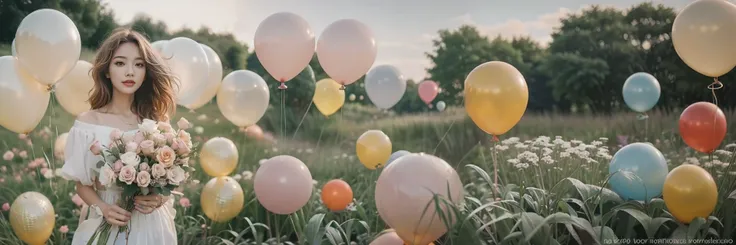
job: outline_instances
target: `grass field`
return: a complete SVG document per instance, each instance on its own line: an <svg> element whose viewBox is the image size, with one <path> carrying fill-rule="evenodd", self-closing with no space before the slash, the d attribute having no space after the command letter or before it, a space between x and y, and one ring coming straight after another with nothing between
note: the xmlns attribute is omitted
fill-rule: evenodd
<svg viewBox="0 0 736 245"><path fill-rule="evenodd" d="M734 200L727 197L736 187L736 169L732 152L736 147L731 133L722 145L723 149L712 156L696 153L688 148L677 135L677 114L652 113L647 121L636 120L636 114L622 113L610 116L570 115L528 115L510 132L494 143L473 124L461 108L449 108L444 111L405 116L399 116L366 107L348 105L328 119L314 112L306 116L286 113L282 120L280 106L274 105L258 124L273 137L273 141L253 139L222 117L213 103L194 111L180 109L175 119L186 116L195 126L194 140L201 143L212 137L227 137L236 143L240 154L238 169L232 176L240 182L245 192L246 202L240 214L228 223L212 223L200 210L199 195L202 186L209 178L200 171L194 176L200 182L183 189L184 196L191 205L177 197L177 228L180 244L284 244L285 240L297 244L311 244L315 240L323 244L367 244L387 228L377 213L374 198L375 181L381 172L366 169L355 156L355 140L368 129L380 129L391 138L393 149L434 154L455 167L465 186L465 204L457 208L465 222L457 223L437 244L612 244L613 239L689 237L732 239L734 235ZM623 144L650 141L667 157L669 170L683 163L698 164L711 172L719 188L719 203L712 216L687 225L681 224L669 214L662 199L656 198L648 203L625 201L607 188L608 161ZM40 191L52 201L57 215L56 228L50 240L54 244L69 244L78 224L80 208L72 199L74 184L52 174L64 162L53 153L55 137L69 130L74 118L58 106L50 106L44 119L27 140L5 130L0 130L1 152L15 152L13 160L0 160L0 204L12 203L16 196L27 191ZM252 180L261 160L284 154L293 155L307 164L314 179L314 199L295 215L273 215L259 205L253 193ZM325 182L338 177L351 184L355 200L347 211L330 213L320 202L319 190ZM0 218L0 244L21 244L10 228L6 211L2 211ZM502 194L498 197L493 194L493 161L491 155L496 157ZM35 164L29 169L29 162L48 162L48 171ZM727 118L733 118L734 112L727 112Z"/></svg>

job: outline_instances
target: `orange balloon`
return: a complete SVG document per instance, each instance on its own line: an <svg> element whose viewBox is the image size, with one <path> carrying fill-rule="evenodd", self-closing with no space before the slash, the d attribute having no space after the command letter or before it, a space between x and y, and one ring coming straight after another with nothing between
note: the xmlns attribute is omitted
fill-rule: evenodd
<svg viewBox="0 0 736 245"><path fill-rule="evenodd" d="M679 130L682 138L687 145L700 152L709 153L715 151L725 138L727 127L725 115L721 109L713 103L705 102L697 102L687 107L682 113L679 120Z"/></svg>
<svg viewBox="0 0 736 245"><path fill-rule="evenodd" d="M342 180L338 179L334 179L326 183L323 187L321 194L321 198L326 207L332 211L341 211L345 209L353 200L353 193L351 188L349 184Z"/></svg>
<svg viewBox="0 0 736 245"><path fill-rule="evenodd" d="M714 210L718 201L718 188L713 178L710 173L701 167L691 164L684 164L672 169L667 176L663 186L663 199L667 208L675 218L685 224L688 224L697 217L707 218Z"/></svg>

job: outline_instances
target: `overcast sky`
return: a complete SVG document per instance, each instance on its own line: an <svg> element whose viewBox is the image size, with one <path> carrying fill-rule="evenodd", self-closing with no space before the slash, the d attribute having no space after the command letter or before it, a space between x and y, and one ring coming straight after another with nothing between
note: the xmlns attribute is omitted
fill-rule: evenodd
<svg viewBox="0 0 736 245"><path fill-rule="evenodd" d="M308 21L317 37L327 25L339 19L348 18L356 19L368 25L374 32L378 47L378 55L374 65L388 64L393 65L400 69L407 79L420 80L426 75L425 69L431 64L424 54L432 50L431 42L439 29L454 28L464 24L474 24L485 34L494 36L498 34L509 37L517 35L528 35L543 43L549 42L551 33L559 23L559 19L568 13L575 12L589 5L596 4L626 8L643 1L630 0L480 0L314 0L108 0L100 0L114 10L118 22L125 23L131 20L136 14L143 13L150 15L154 20L162 20L173 30L186 26L195 29L206 25L216 32L231 32L240 40L246 43L252 48L253 36L260 22L273 13L285 11L296 13ZM680 9L692 0L651 0L655 3L661 3Z"/></svg>

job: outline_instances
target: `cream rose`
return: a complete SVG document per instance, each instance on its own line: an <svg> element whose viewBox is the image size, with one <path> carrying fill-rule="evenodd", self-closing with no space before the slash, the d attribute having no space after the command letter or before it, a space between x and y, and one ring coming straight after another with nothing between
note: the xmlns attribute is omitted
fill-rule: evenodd
<svg viewBox="0 0 736 245"><path fill-rule="evenodd" d="M183 116L182 119L181 117L177 123L178 128L181 130L185 130L190 128L191 126L190 122L185 118Z"/></svg>
<svg viewBox="0 0 736 245"><path fill-rule="evenodd" d="M100 155L102 151L102 148L99 142L100 141L95 140L90 147L90 151L95 155Z"/></svg>
<svg viewBox="0 0 736 245"><path fill-rule="evenodd" d="M134 152L126 152L120 156L120 160L127 166L131 166L133 167L137 166L140 162L140 157Z"/></svg>
<svg viewBox="0 0 736 245"><path fill-rule="evenodd" d="M137 132L134 136L134 142L138 144L139 144L146 139L144 134L143 133L139 131L140 132Z"/></svg>
<svg viewBox="0 0 736 245"><path fill-rule="evenodd" d="M136 179L136 171L134 167L130 165L129 165L122 168L118 176L118 179L122 182L124 182L129 185L133 183Z"/></svg>
<svg viewBox="0 0 736 245"><path fill-rule="evenodd" d="M158 125L158 129L165 133L166 132L172 132L174 131L172 125L170 123L166 122L159 122Z"/></svg>
<svg viewBox="0 0 736 245"><path fill-rule="evenodd" d="M137 173L136 181L138 186L141 187L148 187L151 181L151 176L148 172L144 171Z"/></svg>
<svg viewBox="0 0 736 245"><path fill-rule="evenodd" d="M117 129L113 129L110 134L110 137L111 141L115 141L121 139L123 132L121 130Z"/></svg>
<svg viewBox="0 0 736 245"><path fill-rule="evenodd" d="M159 133L158 126L157 122L149 119L144 119L144 120L139 126L139 128L140 132L144 133L149 134Z"/></svg>
<svg viewBox="0 0 736 245"><path fill-rule="evenodd" d="M180 167L179 166L175 166L175 167L167 171L167 177L166 175L169 184L178 185L184 180L186 176L185 177L186 172Z"/></svg>
<svg viewBox="0 0 736 245"><path fill-rule="evenodd" d="M165 167L167 168L173 166L174 163L176 159L176 154L173 149L167 146L162 146L164 147L159 148L156 153L156 160Z"/></svg>
<svg viewBox="0 0 736 245"><path fill-rule="evenodd" d="M115 173L111 167L107 165L104 165L100 170L99 177L99 181L103 186L108 187L112 186L116 177Z"/></svg>
<svg viewBox="0 0 736 245"><path fill-rule="evenodd" d="M139 165L139 170L142 171L148 171L150 170L150 166L148 165L149 164L144 162Z"/></svg>
<svg viewBox="0 0 736 245"><path fill-rule="evenodd" d="M179 139L176 140L178 147L176 151L180 154L182 155L186 155L190 153L191 150L187 143L183 142L183 140Z"/></svg>
<svg viewBox="0 0 736 245"><path fill-rule="evenodd" d="M191 135L187 132L183 130L179 130L178 134L178 138L182 140L191 148Z"/></svg>
<svg viewBox="0 0 736 245"><path fill-rule="evenodd" d="M140 149L142 153L148 156L153 156L153 155L155 152L155 145L154 141L150 140L143 140L140 145Z"/></svg>
<svg viewBox="0 0 736 245"><path fill-rule="evenodd" d="M151 168L151 173L154 178L160 178L166 176L166 168L161 164L154 164Z"/></svg>
<svg viewBox="0 0 736 245"><path fill-rule="evenodd" d="M132 152L137 154L141 151L140 150L138 146L138 143L134 142L128 142L125 146L125 151L128 152Z"/></svg>
<svg viewBox="0 0 736 245"><path fill-rule="evenodd" d="M135 135L136 134L129 133L128 134L124 134L121 139L122 139L123 143L131 142L134 141Z"/></svg>
<svg viewBox="0 0 736 245"><path fill-rule="evenodd" d="M124 166L124 165L121 160L117 160L113 165L113 169L116 173L120 171Z"/></svg>
<svg viewBox="0 0 736 245"><path fill-rule="evenodd" d="M151 136L151 138L157 147L158 146L166 145L167 141L166 137L162 134L155 134Z"/></svg>

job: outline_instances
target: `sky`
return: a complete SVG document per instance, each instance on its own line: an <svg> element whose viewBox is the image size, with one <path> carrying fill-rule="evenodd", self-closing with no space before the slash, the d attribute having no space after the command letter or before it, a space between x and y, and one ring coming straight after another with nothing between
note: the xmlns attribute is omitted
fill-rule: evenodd
<svg viewBox="0 0 736 245"><path fill-rule="evenodd" d="M261 21L270 15L279 12L290 12L300 15L309 23L316 37L331 23L340 19L355 19L362 22L372 29L378 48L378 54L373 66L384 65L393 65L401 71L405 78L419 81L426 77L426 70L432 64L426 56L426 52L432 52L432 42L440 29L454 29L464 24L474 25L484 34L494 37L499 34L504 37L511 37L521 35L529 36L543 44L548 43L551 39L550 35L560 23L560 18L594 4L625 9L644 1L637 0L444 0L255 0L99 0L115 12L116 20L120 23L127 23L137 15L143 13L166 23L170 30L175 30L185 27L196 29L205 25L215 32L232 32L238 40L248 44L252 51L254 34ZM648 0L656 4L664 4L680 10L693 0Z"/></svg>

